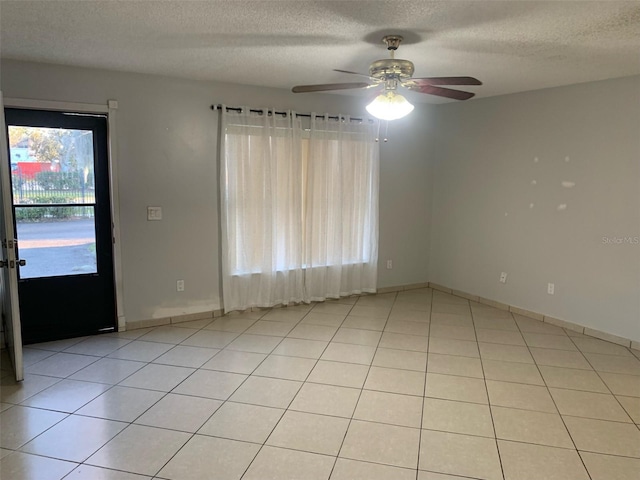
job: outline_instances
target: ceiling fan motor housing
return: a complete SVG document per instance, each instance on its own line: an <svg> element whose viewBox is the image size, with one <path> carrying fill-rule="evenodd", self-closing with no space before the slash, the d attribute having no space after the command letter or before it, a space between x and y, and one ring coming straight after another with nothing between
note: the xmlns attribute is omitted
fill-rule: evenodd
<svg viewBox="0 0 640 480"><path fill-rule="evenodd" d="M393 79L404 80L412 77L414 72L414 65L411 61L400 59L382 59L374 62L370 65L369 71L369 75L374 78L384 81Z"/></svg>

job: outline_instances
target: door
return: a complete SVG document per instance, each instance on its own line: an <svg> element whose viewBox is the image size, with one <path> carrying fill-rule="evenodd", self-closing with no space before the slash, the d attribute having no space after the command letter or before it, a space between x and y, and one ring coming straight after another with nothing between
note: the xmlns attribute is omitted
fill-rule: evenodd
<svg viewBox="0 0 640 480"><path fill-rule="evenodd" d="M0 237L2 241L1 256L0 293L2 324L6 345L14 370L16 381L23 381L22 344L20 320L20 313L18 307L18 291L15 240L11 203L11 190L9 164L7 154L6 136L0 134L0 185L1 189L0 200ZM0 115L2 132L5 128L5 122L4 115ZM0 92L0 112L3 105L2 92Z"/></svg>
<svg viewBox="0 0 640 480"><path fill-rule="evenodd" d="M108 159L107 116L6 108L5 112L8 135L12 202L19 259L24 262L18 267L18 291L24 344L115 331L116 321Z"/></svg>

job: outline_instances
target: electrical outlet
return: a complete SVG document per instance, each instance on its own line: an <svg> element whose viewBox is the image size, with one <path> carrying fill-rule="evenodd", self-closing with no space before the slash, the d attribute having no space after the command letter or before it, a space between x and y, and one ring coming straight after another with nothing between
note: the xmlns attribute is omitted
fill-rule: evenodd
<svg viewBox="0 0 640 480"><path fill-rule="evenodd" d="M148 206L147 209L147 220L150 221L158 221L162 220L162 208L158 206Z"/></svg>
<svg viewBox="0 0 640 480"><path fill-rule="evenodd" d="M388 269L392 269L393 267L393 265L392 260L387 260L387 264L386 268Z"/></svg>
<svg viewBox="0 0 640 480"><path fill-rule="evenodd" d="M502 272L499 279L500 283L506 284L507 278L507 274L506 272Z"/></svg>
<svg viewBox="0 0 640 480"><path fill-rule="evenodd" d="M176 285L177 291L179 292L183 292L185 288L184 284L184 280L177 280Z"/></svg>
<svg viewBox="0 0 640 480"><path fill-rule="evenodd" d="M554 295L555 291L555 287L554 283L548 283L548 287L547 292L549 295Z"/></svg>

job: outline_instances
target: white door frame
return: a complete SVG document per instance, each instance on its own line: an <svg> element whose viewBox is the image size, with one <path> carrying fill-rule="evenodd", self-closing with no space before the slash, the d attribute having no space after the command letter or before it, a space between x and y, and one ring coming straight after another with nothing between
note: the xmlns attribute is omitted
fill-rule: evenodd
<svg viewBox="0 0 640 480"><path fill-rule="evenodd" d="M5 98L4 108L13 108L84 113L106 114L108 122L108 151L110 179L110 193L112 224L113 252L113 259L117 322L117 331L123 331L127 328L123 302L122 257L119 216L118 173L116 131L116 113L119 103L115 100L109 100L107 104L95 104L14 98Z"/></svg>

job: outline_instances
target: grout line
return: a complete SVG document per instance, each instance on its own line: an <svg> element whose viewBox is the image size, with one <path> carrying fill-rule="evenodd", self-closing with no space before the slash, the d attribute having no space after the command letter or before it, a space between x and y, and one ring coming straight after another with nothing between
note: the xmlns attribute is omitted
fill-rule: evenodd
<svg viewBox="0 0 640 480"><path fill-rule="evenodd" d="M419 433L418 452L416 470L416 480L418 480L420 468L420 455L422 440L424 417L424 412L427 384L428 365L430 352L431 332L431 317L433 313L433 289L430 295L430 303L431 307L429 311L429 318L427 344L427 351L425 357L424 383L420 416Z"/></svg>

